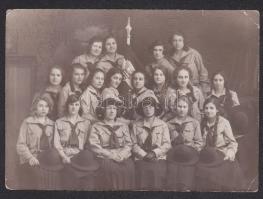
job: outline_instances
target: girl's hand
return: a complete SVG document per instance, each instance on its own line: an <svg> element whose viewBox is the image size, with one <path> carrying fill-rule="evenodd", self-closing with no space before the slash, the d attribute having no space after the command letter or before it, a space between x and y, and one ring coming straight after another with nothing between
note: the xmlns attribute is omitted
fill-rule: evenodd
<svg viewBox="0 0 263 199"><path fill-rule="evenodd" d="M62 162L67 164L71 163L71 161L69 157L67 156L66 156L62 158Z"/></svg>
<svg viewBox="0 0 263 199"><path fill-rule="evenodd" d="M123 158L122 157L115 153L113 153L111 157L111 159L117 162L122 162L123 160Z"/></svg>
<svg viewBox="0 0 263 199"><path fill-rule="evenodd" d="M34 157L32 157L29 161L29 165L32 166L39 165L39 161Z"/></svg>
<svg viewBox="0 0 263 199"><path fill-rule="evenodd" d="M228 150L224 158L224 160L228 160L233 161L235 160L235 154L232 150Z"/></svg>

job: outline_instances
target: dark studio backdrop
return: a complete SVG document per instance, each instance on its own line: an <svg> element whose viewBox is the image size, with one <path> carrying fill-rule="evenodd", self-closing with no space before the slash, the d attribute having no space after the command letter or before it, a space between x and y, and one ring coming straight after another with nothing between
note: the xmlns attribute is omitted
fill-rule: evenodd
<svg viewBox="0 0 263 199"><path fill-rule="evenodd" d="M6 168L7 186L13 189L17 188L16 167L18 160L15 150L19 127L22 121L28 114L34 93L44 86L47 81L48 68L54 64L58 64L68 68L73 58L82 53L80 43L87 40L96 34L110 32L117 36L119 53L123 54L126 44L126 27L128 17L130 17L132 29L131 46L141 65L144 66L152 60L148 49L151 42L157 39L162 40L167 43L167 49L170 48L168 41L174 30L181 30L185 32L190 46L198 50L203 58L204 64L208 70L210 75L215 71L221 69L225 71L228 76L230 87L237 91L242 101L253 100L258 106L259 44L259 14L254 11L209 11L149 10L13 10L7 12L6 31ZM258 113L254 112L253 117L256 128L256 141L248 150L252 151L251 159L247 169L251 172L251 176L257 173L258 149L258 133L257 120Z"/></svg>

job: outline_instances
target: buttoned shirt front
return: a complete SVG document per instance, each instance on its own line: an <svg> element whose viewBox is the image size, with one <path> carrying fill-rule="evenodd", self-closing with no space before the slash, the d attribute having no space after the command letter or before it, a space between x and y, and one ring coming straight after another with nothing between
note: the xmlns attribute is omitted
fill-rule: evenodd
<svg viewBox="0 0 263 199"><path fill-rule="evenodd" d="M90 120L92 122L96 121L98 120L96 114L96 109L97 107L100 103L101 99L101 95L92 85L88 86L86 90L85 90L80 98L81 104L81 108L83 112L82 118L83 117Z"/></svg>
<svg viewBox="0 0 263 199"><path fill-rule="evenodd" d="M151 141L153 149L151 150L155 153L157 161L158 160L162 159L166 159L166 155L168 151L171 147L171 143L170 139L169 130L167 124L161 120L156 117L155 117L151 127L145 119L141 119L133 123L132 132L133 148L132 150L135 155L135 160L138 160L143 158L147 153L143 148L143 146L146 140L149 135L150 132L152 140Z"/></svg>
<svg viewBox="0 0 263 199"><path fill-rule="evenodd" d="M226 154L228 150L230 150L235 153L237 152L238 144L235 139L233 135L232 129L230 124L228 120L223 117L219 116L218 121L217 128L213 128L218 130L215 132L213 131L209 132L206 127L206 126L209 127L211 126L207 123L206 122L205 127L202 127L203 135L203 139L205 145L207 142L208 133L215 135L215 141L214 146L225 154Z"/></svg>
<svg viewBox="0 0 263 199"><path fill-rule="evenodd" d="M171 120L167 123L169 128L171 140L172 141L178 137L178 136L182 136L183 140L183 144L190 146L194 148L198 151L199 151L202 149L203 145L203 139L201 133L200 126L199 122L195 119L189 116L188 115L184 121L177 120L179 119L175 117L175 118ZM178 125L184 129L181 129L181 132L178 132L178 130L177 125Z"/></svg>
<svg viewBox="0 0 263 199"><path fill-rule="evenodd" d="M61 156L66 155L69 157L71 157L77 153L81 150L83 150L86 143L87 138L89 134L90 128L90 121L78 116L75 122L75 124L72 124L68 117L63 117L59 119L55 122L54 141L54 145L56 149L57 149ZM72 146L68 145L69 140L73 133L76 134L78 141L78 146ZM71 126L75 126L74 130Z"/></svg>
<svg viewBox="0 0 263 199"><path fill-rule="evenodd" d="M106 159L111 157L111 155L115 153L115 154L119 155L122 159L126 159L130 157L131 155L132 142L131 139L128 126L122 123L117 122L113 125L106 124L105 122L98 122L94 124L93 124L89 138L89 141L91 149L98 156L96 157L104 158ZM111 141L113 135L115 138L115 144L113 147Z"/></svg>
<svg viewBox="0 0 263 199"><path fill-rule="evenodd" d="M34 157L38 158L37 157L40 151L41 153L40 143L41 137L42 137L44 132L47 137L50 147L52 146L53 132L54 126L54 122L47 118L46 119L45 124L41 124L35 116L30 116L23 121L21 126L20 128L19 135L16 148L17 148L17 152L20 158L20 163L22 164L28 162L30 158ZM45 128L45 132L42 131L44 130L39 126L42 125L46 126Z"/></svg>

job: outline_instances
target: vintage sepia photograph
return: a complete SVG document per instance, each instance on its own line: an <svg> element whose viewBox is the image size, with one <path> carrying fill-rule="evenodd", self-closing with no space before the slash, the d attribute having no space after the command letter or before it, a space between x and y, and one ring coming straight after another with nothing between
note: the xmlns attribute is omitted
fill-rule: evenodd
<svg viewBox="0 0 263 199"><path fill-rule="evenodd" d="M259 184L259 64L260 13L255 10L158 10L114 9L15 9L6 11L5 76L5 179L6 190L58 190L91 191L163 191L186 192L257 192Z"/></svg>

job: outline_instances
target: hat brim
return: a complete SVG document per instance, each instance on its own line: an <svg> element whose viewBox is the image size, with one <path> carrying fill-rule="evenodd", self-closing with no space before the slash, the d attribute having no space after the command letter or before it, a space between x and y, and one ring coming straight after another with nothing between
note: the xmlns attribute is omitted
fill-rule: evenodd
<svg viewBox="0 0 263 199"><path fill-rule="evenodd" d="M187 162L179 161L174 159L174 155L175 151L179 149L180 147L180 145L177 146L171 149L170 153L169 153L167 158L169 162L174 163L179 165L183 165L187 166L187 165L191 166L189 165L194 165L198 163L199 157L199 153L193 148L189 146L185 145L183 146L186 147L190 150L186 152L189 153L191 153L192 158L188 161Z"/></svg>
<svg viewBox="0 0 263 199"><path fill-rule="evenodd" d="M217 152L218 155L217 155L215 160L212 162L207 162L209 163L199 161L198 164L198 166L205 167L214 167L222 165L224 162L224 157L223 153L222 153L218 151Z"/></svg>
<svg viewBox="0 0 263 199"><path fill-rule="evenodd" d="M85 172L86 171L94 171L98 169L99 167L99 163L94 162L91 164L87 166L83 166L79 165L74 162L71 162L71 166L75 169L77 169L77 170Z"/></svg>

